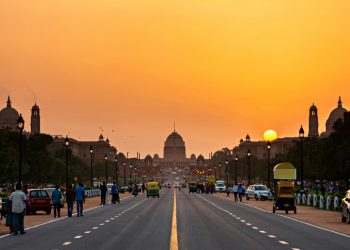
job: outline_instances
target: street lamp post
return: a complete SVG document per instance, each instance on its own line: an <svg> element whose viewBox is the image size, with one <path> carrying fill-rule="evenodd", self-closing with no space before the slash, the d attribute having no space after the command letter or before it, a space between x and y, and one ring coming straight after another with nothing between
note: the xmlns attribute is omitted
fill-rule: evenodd
<svg viewBox="0 0 350 250"><path fill-rule="evenodd" d="M126 164L127 163L123 162L124 172L124 186L126 186Z"/></svg>
<svg viewBox="0 0 350 250"><path fill-rule="evenodd" d="M217 169L216 171L217 167L215 166L214 165L215 175L215 182L217 179Z"/></svg>
<svg viewBox="0 0 350 250"><path fill-rule="evenodd" d="M69 169L68 165L69 151L69 139L67 135L65 139L66 155L66 190L68 190L69 185L68 181L69 183Z"/></svg>
<svg viewBox="0 0 350 250"><path fill-rule="evenodd" d="M131 163L129 169L130 170L129 175L129 179L132 184L132 170L133 166Z"/></svg>
<svg viewBox="0 0 350 250"><path fill-rule="evenodd" d="M226 165L226 187L230 186L229 185L229 178L228 165L229 163L227 159L225 163Z"/></svg>
<svg viewBox="0 0 350 250"><path fill-rule="evenodd" d="M21 184L22 182L22 152L23 136L24 124L24 120L21 114L20 115L17 120L17 124L19 131L19 170L18 183Z"/></svg>
<svg viewBox="0 0 350 250"><path fill-rule="evenodd" d="M93 187L93 149L91 145L89 150L90 154L90 179L91 187Z"/></svg>
<svg viewBox="0 0 350 250"><path fill-rule="evenodd" d="M238 155L236 155L235 160L235 186L237 183L237 176L238 162Z"/></svg>
<svg viewBox="0 0 350 250"><path fill-rule="evenodd" d="M108 157L106 153L105 156L105 174L106 186L108 182L108 169L107 171L108 163Z"/></svg>
<svg viewBox="0 0 350 250"><path fill-rule="evenodd" d="M221 163L219 163L219 177L221 181Z"/></svg>
<svg viewBox="0 0 350 250"><path fill-rule="evenodd" d="M304 188L303 171L303 146L304 134L304 130L302 126L301 127L299 131L300 145L300 155L301 159L299 160L301 160L300 169L300 174L301 188L301 192L304 192Z"/></svg>
<svg viewBox="0 0 350 250"><path fill-rule="evenodd" d="M267 168L267 174L268 188L270 188L270 155L271 145L270 141L267 141L267 166L268 170Z"/></svg>
<svg viewBox="0 0 350 250"><path fill-rule="evenodd" d="M248 185L250 185L251 179L250 163L250 161L251 153L249 149L247 152L248 160Z"/></svg>
<svg viewBox="0 0 350 250"><path fill-rule="evenodd" d="M136 183L137 167L135 165L134 172L134 183Z"/></svg>
<svg viewBox="0 0 350 250"><path fill-rule="evenodd" d="M118 186L118 177L119 173L118 164L118 155L115 156L116 170L116 183Z"/></svg>

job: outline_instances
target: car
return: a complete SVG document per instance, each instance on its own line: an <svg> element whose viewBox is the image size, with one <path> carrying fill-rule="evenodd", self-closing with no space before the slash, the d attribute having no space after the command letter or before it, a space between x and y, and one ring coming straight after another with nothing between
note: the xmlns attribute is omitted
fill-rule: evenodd
<svg viewBox="0 0 350 250"><path fill-rule="evenodd" d="M350 188L346 193L345 197L342 199L341 208L342 212L341 213L341 218L342 222L346 222L350 223Z"/></svg>
<svg viewBox="0 0 350 250"><path fill-rule="evenodd" d="M51 202L51 198L49 194L46 190L42 189L29 189L28 192L26 208L26 213L28 214L32 213L34 214L38 211L43 211L47 213L45 214L50 214L52 209Z"/></svg>
<svg viewBox="0 0 350 250"><path fill-rule="evenodd" d="M179 188L180 184L179 182L174 182L174 188Z"/></svg>
<svg viewBox="0 0 350 250"><path fill-rule="evenodd" d="M251 185L247 188L246 193L246 199L249 200L250 198L254 198L257 200L267 200L265 199L272 200L273 198L273 196L270 190L270 189L267 188L266 185L258 184L254 184L256 185Z"/></svg>
<svg viewBox="0 0 350 250"><path fill-rule="evenodd" d="M215 186L215 192L226 192L226 184L225 186L224 181L216 181Z"/></svg>

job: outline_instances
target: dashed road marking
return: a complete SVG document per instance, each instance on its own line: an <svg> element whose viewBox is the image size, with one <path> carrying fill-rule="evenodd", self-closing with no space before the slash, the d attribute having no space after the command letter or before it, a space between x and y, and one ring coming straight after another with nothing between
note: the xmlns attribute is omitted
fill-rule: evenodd
<svg viewBox="0 0 350 250"><path fill-rule="evenodd" d="M268 237L272 238L276 238L276 236L274 235L268 235Z"/></svg>
<svg viewBox="0 0 350 250"><path fill-rule="evenodd" d="M246 223L247 226L251 226L253 224L249 223Z"/></svg>
<svg viewBox="0 0 350 250"><path fill-rule="evenodd" d="M289 242L283 241L278 241L280 244L287 245L288 243Z"/></svg>
<svg viewBox="0 0 350 250"><path fill-rule="evenodd" d="M106 223L109 223L111 221L109 220L105 220Z"/></svg>
<svg viewBox="0 0 350 250"><path fill-rule="evenodd" d="M105 223L100 223L99 225L103 226L104 224Z"/></svg>
<svg viewBox="0 0 350 250"><path fill-rule="evenodd" d="M242 220L240 221L244 223L245 221L246 220Z"/></svg>
<svg viewBox="0 0 350 250"><path fill-rule="evenodd" d="M94 227L91 229L96 230L98 229L98 227Z"/></svg>
<svg viewBox="0 0 350 250"><path fill-rule="evenodd" d="M69 245L73 242L65 242L61 245L65 246Z"/></svg>
<svg viewBox="0 0 350 250"><path fill-rule="evenodd" d="M75 239L79 239L83 237L82 235L79 235L74 237Z"/></svg>
<svg viewBox="0 0 350 250"><path fill-rule="evenodd" d="M251 228L254 228L252 229L258 230L259 228L255 226Z"/></svg>
<svg viewBox="0 0 350 250"><path fill-rule="evenodd" d="M258 231L261 232L259 233L266 234L266 231L260 230L262 231Z"/></svg>
<svg viewBox="0 0 350 250"><path fill-rule="evenodd" d="M92 231L86 231L83 233L88 234L92 233L90 232Z"/></svg>

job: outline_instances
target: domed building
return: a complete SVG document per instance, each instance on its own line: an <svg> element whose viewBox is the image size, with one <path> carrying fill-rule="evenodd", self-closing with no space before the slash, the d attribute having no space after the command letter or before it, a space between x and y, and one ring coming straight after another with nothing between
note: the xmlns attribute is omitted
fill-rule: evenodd
<svg viewBox="0 0 350 250"><path fill-rule="evenodd" d="M185 160L186 158L186 150L185 143L181 135L174 131L167 138L164 144L164 159L168 161L172 161Z"/></svg>
<svg viewBox="0 0 350 250"><path fill-rule="evenodd" d="M320 135L323 137L329 136L330 134L334 132L333 126L338 119L340 119L344 120L344 113L348 112L348 110L344 108L343 108L342 104L341 97L339 97L338 104L338 106L334 109L331 112L326 122L326 131Z"/></svg>
<svg viewBox="0 0 350 250"><path fill-rule="evenodd" d="M17 120L19 116L19 114L16 109L12 108L10 97L8 97L7 104L7 106L0 111L0 129L8 129L12 131L18 130L17 129Z"/></svg>

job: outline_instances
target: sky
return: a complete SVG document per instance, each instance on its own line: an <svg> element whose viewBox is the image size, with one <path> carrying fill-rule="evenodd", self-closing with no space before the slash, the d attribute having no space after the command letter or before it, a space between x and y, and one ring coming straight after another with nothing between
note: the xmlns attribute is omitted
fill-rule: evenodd
<svg viewBox="0 0 350 250"><path fill-rule="evenodd" d="M4 107L8 94L12 98L13 106L24 115L27 130L30 123L30 108L36 101L41 109L42 132L55 135L67 135L82 140L96 140L101 132L119 150L134 155L140 151L143 158L147 154L162 153L164 141L176 123L176 129L186 141L187 155L200 153L207 157L209 153L225 147L233 147L248 133L253 140L262 140L264 131L268 129L275 129L280 137L297 136L300 125L308 128L308 110L314 101L319 111L320 132L325 130L325 121L336 104L341 95L345 108L350 108L350 0L331 1L327 0L222 0L218 1L208 0L96 0L24 1L0 1L0 102Z"/></svg>

